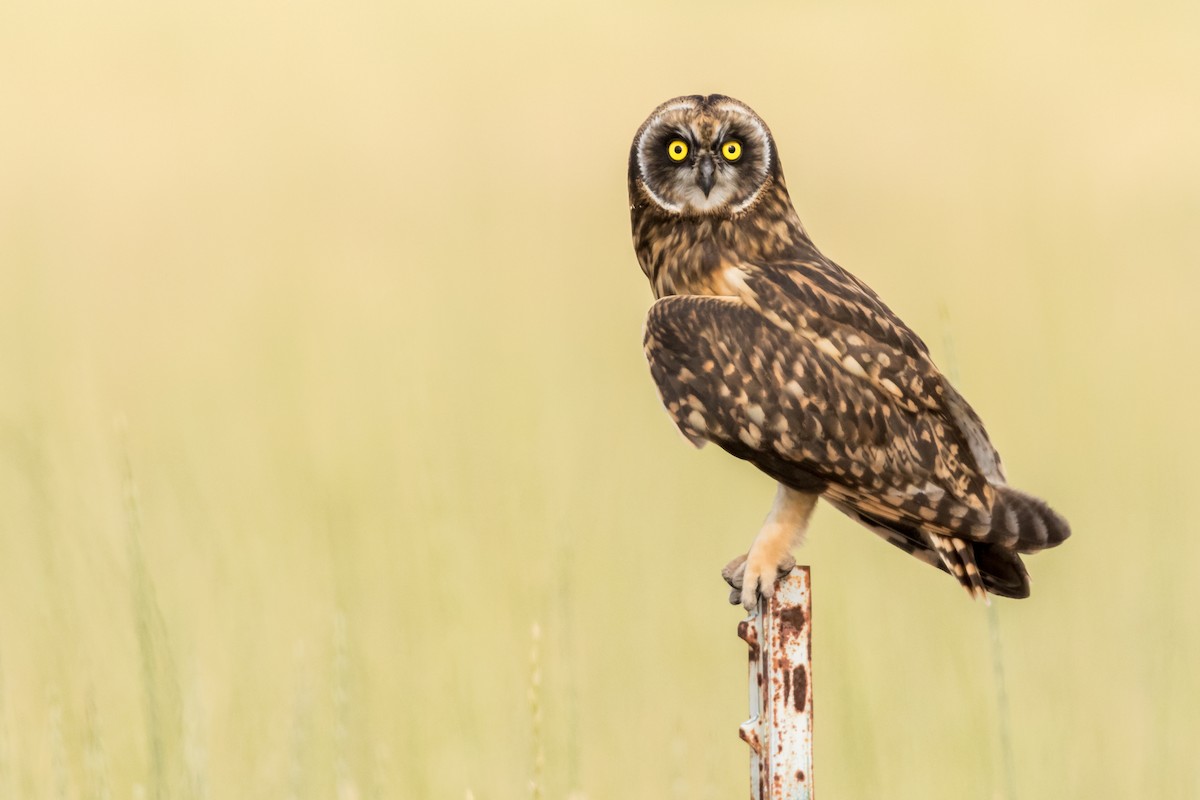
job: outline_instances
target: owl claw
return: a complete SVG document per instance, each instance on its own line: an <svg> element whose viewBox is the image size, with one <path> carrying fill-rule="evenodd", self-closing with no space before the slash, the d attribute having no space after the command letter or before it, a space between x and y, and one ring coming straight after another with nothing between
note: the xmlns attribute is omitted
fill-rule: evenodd
<svg viewBox="0 0 1200 800"><path fill-rule="evenodd" d="M745 566L748 554L741 554L733 559L722 569L721 574L723 578L732 588L740 590L743 584L743 578L745 570Z"/></svg>
<svg viewBox="0 0 1200 800"><path fill-rule="evenodd" d="M729 601L731 605L741 604L748 611L753 611L757 604L759 596L769 599L773 595L776 581L779 576L789 573L796 563L791 553L785 552L777 563L772 563L760 553L756 553L752 546L751 552L737 557L730 561L722 571L722 576L731 587Z"/></svg>
<svg viewBox="0 0 1200 800"><path fill-rule="evenodd" d="M742 601L744 578L746 567L747 555L743 554L736 557L725 566L722 571L722 576L731 588L728 600L731 605L739 605Z"/></svg>

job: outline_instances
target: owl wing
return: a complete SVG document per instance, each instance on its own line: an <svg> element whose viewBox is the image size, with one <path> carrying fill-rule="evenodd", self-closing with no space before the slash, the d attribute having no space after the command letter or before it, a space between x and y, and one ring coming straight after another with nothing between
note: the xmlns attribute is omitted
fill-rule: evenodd
<svg viewBox="0 0 1200 800"><path fill-rule="evenodd" d="M664 404L685 436L696 444L711 441L796 489L822 492L827 499L901 547L966 579L970 554L957 553L964 540L1004 551L1040 549L1052 543L1066 523L1033 498L1006 487L999 459L976 415L933 365L925 345L864 285L830 262L815 261L776 266L742 264L724 272L731 296L667 296L656 302L647 315L645 349Z"/></svg>

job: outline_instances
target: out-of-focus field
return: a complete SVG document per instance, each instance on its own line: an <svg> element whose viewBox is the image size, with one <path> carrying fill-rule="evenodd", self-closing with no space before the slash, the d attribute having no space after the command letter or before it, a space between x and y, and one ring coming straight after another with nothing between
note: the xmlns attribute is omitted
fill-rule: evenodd
<svg viewBox="0 0 1200 800"><path fill-rule="evenodd" d="M1015 485L1050 498L1076 529L1065 547L1030 559L1033 598L998 602L1019 798L1192 798L1200 796L1200 533L1197 529L1200 245L1200 9L1193 3L968 6L954 3L566 4L34 3L0 5L0 798L729 798L746 792L745 657L717 570L750 542L774 491L769 480L718 452L688 449L659 407L639 347L649 293L629 246L625 174L629 137L655 104L678 93L722 91L751 103L773 127L800 214L821 248L870 283L926 340L988 423ZM945 578L824 508L802 556L814 573L818 791L829 798L1004 798L1005 777L986 613ZM531 627L539 622L538 734L529 702Z"/></svg>

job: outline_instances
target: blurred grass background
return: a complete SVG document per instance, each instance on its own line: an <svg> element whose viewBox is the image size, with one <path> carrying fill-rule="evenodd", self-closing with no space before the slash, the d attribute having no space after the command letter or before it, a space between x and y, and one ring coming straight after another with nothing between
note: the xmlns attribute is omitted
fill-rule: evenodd
<svg viewBox="0 0 1200 800"><path fill-rule="evenodd" d="M946 362L951 341L963 390L988 423L1015 485L1050 498L1077 531L1066 547L1030 559L1034 597L1000 604L1019 797L1199 797L1200 542L1195 525L1200 183L1200 9L1194 3L969 5L935 2L497 4L14 2L0 9L0 797L526 798L540 748L545 798L743 797L748 753L735 732L745 715L745 657L717 570L748 545L773 495L770 481L720 453L686 447L659 407L639 347L649 293L629 246L624 164L631 134L655 104L676 94L720 91L748 101L774 128L797 208L820 247L876 288ZM1002 798L1004 779L985 613L948 580L824 509L801 557L814 566L818 788L827 797ZM538 622L539 734L529 704L531 627Z"/></svg>

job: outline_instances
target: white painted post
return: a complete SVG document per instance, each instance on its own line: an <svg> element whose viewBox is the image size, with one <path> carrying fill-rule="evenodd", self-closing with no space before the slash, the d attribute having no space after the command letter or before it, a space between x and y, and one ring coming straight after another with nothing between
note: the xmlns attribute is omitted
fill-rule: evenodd
<svg viewBox="0 0 1200 800"><path fill-rule="evenodd" d="M738 634L749 645L749 691L750 719L740 727L739 734L751 747L751 800L813 800L813 738L811 632L811 588L809 567L798 566L778 581L772 599L760 602L754 613L739 624Z"/></svg>

